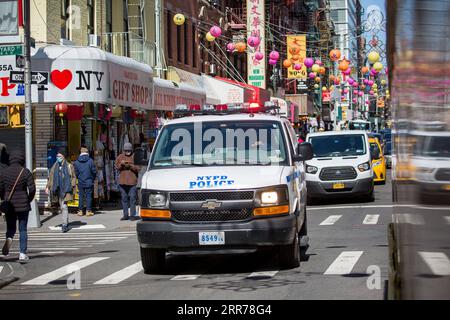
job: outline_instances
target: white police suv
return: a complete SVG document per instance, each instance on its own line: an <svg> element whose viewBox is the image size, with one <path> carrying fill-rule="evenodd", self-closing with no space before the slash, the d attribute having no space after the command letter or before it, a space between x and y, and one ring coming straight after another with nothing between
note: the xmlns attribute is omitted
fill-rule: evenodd
<svg viewBox="0 0 450 320"><path fill-rule="evenodd" d="M223 106L219 108L186 110L182 112L185 116L166 123L156 141L148 164L148 168L142 179L140 215L142 219L136 226L143 267L146 273L161 271L164 267L166 253L183 254L211 254L252 252L264 247L278 247L280 266L286 268L297 267L300 262L300 246L306 247L307 243L305 161L312 158L312 149L309 143L298 145L295 132L287 119L264 113L269 108L250 108L232 111Z"/></svg>

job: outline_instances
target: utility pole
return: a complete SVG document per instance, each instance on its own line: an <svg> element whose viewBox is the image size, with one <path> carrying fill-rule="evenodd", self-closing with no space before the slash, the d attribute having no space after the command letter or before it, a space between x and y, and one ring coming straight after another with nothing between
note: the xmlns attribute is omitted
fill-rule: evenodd
<svg viewBox="0 0 450 320"><path fill-rule="evenodd" d="M24 73L25 95L25 146L26 164L26 168L33 172L33 159L32 136L32 112L31 89L31 64L30 17L30 0L24 0L24 56L25 64ZM34 198L31 204L31 210L29 214L28 227L40 227L40 218L36 200Z"/></svg>

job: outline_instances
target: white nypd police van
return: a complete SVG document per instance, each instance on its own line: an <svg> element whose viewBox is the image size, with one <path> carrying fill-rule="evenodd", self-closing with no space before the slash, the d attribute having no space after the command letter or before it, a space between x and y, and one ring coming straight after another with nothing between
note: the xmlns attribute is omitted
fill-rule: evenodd
<svg viewBox="0 0 450 320"><path fill-rule="evenodd" d="M253 252L264 247L278 247L280 265L286 268L297 267L300 262L300 247L305 248L307 244L305 161L312 158L312 149L309 143L298 145L295 132L288 120L272 115L247 109L234 112L222 109L195 112L202 115L188 116L172 120L165 124L156 141L148 164L148 168L142 179L140 215L142 219L137 223L137 232L143 267L146 273L161 271L164 267L166 253L181 254L212 254Z"/></svg>

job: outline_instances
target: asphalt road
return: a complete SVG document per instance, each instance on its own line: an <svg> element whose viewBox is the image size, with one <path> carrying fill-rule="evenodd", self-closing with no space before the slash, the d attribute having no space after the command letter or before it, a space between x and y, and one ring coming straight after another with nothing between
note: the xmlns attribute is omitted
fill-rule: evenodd
<svg viewBox="0 0 450 320"><path fill-rule="evenodd" d="M361 203L354 199L322 203L308 207L308 230L310 245L298 269L279 270L276 252L265 252L246 255L206 256L195 257L168 256L167 270L164 274L147 275L142 272L138 245L133 225L117 229L72 231L64 235L58 232L38 231L30 235L30 248L36 248L29 263L22 266L22 278L0 290L0 300L13 299L168 299L246 299L253 300L276 299L384 299L388 275L388 261L387 228L392 218L391 186L389 180L386 185L376 185L375 201L371 203ZM80 279L80 289L74 279ZM71 268L75 263L80 269Z"/></svg>

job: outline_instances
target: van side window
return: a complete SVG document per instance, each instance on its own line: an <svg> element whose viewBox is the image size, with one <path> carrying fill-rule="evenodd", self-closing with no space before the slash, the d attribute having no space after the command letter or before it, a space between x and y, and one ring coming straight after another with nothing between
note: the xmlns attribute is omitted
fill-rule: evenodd
<svg viewBox="0 0 450 320"><path fill-rule="evenodd" d="M284 123L284 124L286 131L288 134L291 145L293 149L293 154L296 154L297 152L298 141L296 136L295 131L293 128L289 123L285 122Z"/></svg>

